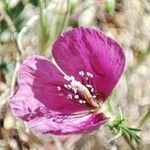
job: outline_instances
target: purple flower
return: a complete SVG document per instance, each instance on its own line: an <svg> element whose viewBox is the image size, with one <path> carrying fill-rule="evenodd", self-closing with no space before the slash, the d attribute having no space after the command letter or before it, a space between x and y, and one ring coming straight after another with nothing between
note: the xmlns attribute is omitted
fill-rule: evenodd
<svg viewBox="0 0 150 150"><path fill-rule="evenodd" d="M37 132L43 133L62 134L84 133L92 131L98 128L107 121L108 118L102 113L98 112L97 109L100 109L105 101L106 100L117 83L124 69L125 59L123 51L118 43L100 31L93 29L81 27L82 28L77 28L67 32L60 36L53 46L52 51L56 62L60 68L56 67L52 62L45 58L40 56L36 56L28 57L23 63L20 68L18 78L18 87L13 97L11 98L10 103L11 108L14 114L19 117L28 122L30 128Z"/></svg>

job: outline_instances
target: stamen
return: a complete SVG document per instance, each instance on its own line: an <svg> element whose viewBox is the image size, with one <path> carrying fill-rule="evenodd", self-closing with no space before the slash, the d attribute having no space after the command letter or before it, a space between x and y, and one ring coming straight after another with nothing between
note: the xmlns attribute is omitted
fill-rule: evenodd
<svg viewBox="0 0 150 150"><path fill-rule="evenodd" d="M72 88L70 84L68 84L68 88L71 89Z"/></svg>
<svg viewBox="0 0 150 150"><path fill-rule="evenodd" d="M63 87L68 88L68 85L66 84L63 85L65 86Z"/></svg>
<svg viewBox="0 0 150 150"><path fill-rule="evenodd" d="M86 73L89 78L93 78L93 74L92 74L88 72L86 72Z"/></svg>
<svg viewBox="0 0 150 150"><path fill-rule="evenodd" d="M70 81L71 79L69 76L65 75L64 78L65 80Z"/></svg>
<svg viewBox="0 0 150 150"><path fill-rule="evenodd" d="M70 76L70 80L74 80L76 79L72 76Z"/></svg>
<svg viewBox="0 0 150 150"><path fill-rule="evenodd" d="M85 78L87 82L89 79L88 77Z"/></svg>
<svg viewBox="0 0 150 150"><path fill-rule="evenodd" d="M67 83L62 86L63 87L57 86L58 91L61 91L60 96L64 96L69 100L73 100L71 101L76 103L88 105L87 104L97 107L92 103L89 101L93 101L97 102L97 97L98 99L97 93L95 89L92 81L93 76L94 75L89 72L79 71L79 76L80 74L81 81L77 81L73 76L69 76L65 75L64 78L65 80L69 81L68 85ZM86 73L86 77L85 75Z"/></svg>
<svg viewBox="0 0 150 150"><path fill-rule="evenodd" d="M71 85L67 84L69 85L65 84L64 83L64 87L68 89L69 91L71 89Z"/></svg>
<svg viewBox="0 0 150 150"><path fill-rule="evenodd" d="M61 91L61 87L59 86L57 86L58 91Z"/></svg>
<svg viewBox="0 0 150 150"><path fill-rule="evenodd" d="M83 77L84 76L84 72L83 71L79 71L79 75Z"/></svg>
<svg viewBox="0 0 150 150"><path fill-rule="evenodd" d="M75 95L74 97L75 99L79 99L79 95Z"/></svg>
<svg viewBox="0 0 150 150"><path fill-rule="evenodd" d="M91 88L92 88L92 85L88 84L86 84L86 87Z"/></svg>
<svg viewBox="0 0 150 150"><path fill-rule="evenodd" d="M83 100L79 100L79 103L82 104L83 102Z"/></svg>
<svg viewBox="0 0 150 150"><path fill-rule="evenodd" d="M91 92L93 93L94 92L94 88L91 88Z"/></svg>
<svg viewBox="0 0 150 150"><path fill-rule="evenodd" d="M67 99L68 99L72 100L72 96L73 95L69 94L67 95Z"/></svg>
<svg viewBox="0 0 150 150"><path fill-rule="evenodd" d="M94 100L96 97L96 95L93 95Z"/></svg>
<svg viewBox="0 0 150 150"><path fill-rule="evenodd" d="M82 102L85 104L86 104L86 101L83 100Z"/></svg>
<svg viewBox="0 0 150 150"><path fill-rule="evenodd" d="M73 88L73 92L76 94L77 93L77 89L75 88Z"/></svg>

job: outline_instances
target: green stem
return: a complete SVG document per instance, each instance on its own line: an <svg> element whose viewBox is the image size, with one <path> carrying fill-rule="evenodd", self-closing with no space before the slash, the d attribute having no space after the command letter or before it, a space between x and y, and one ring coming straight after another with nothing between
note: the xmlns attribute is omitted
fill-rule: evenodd
<svg viewBox="0 0 150 150"><path fill-rule="evenodd" d="M131 128L126 126L127 121L125 116L122 113L121 109L119 107L119 111L118 112L114 111L114 109L112 107L111 99L109 99L109 101L103 105L102 110L102 111L106 116L110 116L110 118L107 124L107 125L114 134L114 136L110 141L114 140L120 137L121 136L123 136L124 139L128 145L131 149L131 150L135 150L136 149L132 141L133 141L137 144L139 145L141 141L141 139L138 135L137 132L142 131L140 130L135 128Z"/></svg>
<svg viewBox="0 0 150 150"><path fill-rule="evenodd" d="M70 0L67 0L67 9L62 23L61 28L59 32L59 36L61 34L64 28L67 18L69 14L69 12Z"/></svg>
<svg viewBox="0 0 150 150"><path fill-rule="evenodd" d="M130 148L132 150L136 150L135 146L133 144L127 136L123 133L122 136L123 138L126 142Z"/></svg>

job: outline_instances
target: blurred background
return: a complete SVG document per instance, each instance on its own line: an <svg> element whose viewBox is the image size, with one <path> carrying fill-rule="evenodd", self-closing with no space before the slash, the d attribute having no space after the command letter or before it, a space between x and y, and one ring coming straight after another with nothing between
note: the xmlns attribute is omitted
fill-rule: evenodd
<svg viewBox="0 0 150 150"><path fill-rule="evenodd" d="M150 144L150 1L148 0L1 0L0 3L0 150L128 150L132 149L145 150L149 150ZM130 127L139 128L142 130L139 134L142 139L141 145L137 146L133 142L132 146L128 140L125 140L121 137L111 142L108 142L113 135L107 127L103 126L97 131L90 134L66 136L61 137L50 135L38 135L30 130L24 122L16 118L11 113L8 103L10 97L13 93L15 89L17 80L17 72L20 64L27 56L35 54L43 55L52 60L51 51L51 47L56 38L63 32L79 26L84 26L98 28L104 31L108 35L117 40L121 44L125 51L126 57L126 66L125 71L119 83L113 96L114 107L121 108L123 114L127 116L128 120L128 124Z"/></svg>

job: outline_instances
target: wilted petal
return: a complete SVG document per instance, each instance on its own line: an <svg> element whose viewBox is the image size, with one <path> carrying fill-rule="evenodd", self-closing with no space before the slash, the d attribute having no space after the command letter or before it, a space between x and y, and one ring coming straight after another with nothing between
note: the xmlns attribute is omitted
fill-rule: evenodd
<svg viewBox="0 0 150 150"><path fill-rule="evenodd" d="M125 60L124 54L122 49L117 42L112 39L101 32L93 29L85 28L81 27L81 28L74 29L65 33L54 43L53 48L53 54L56 61L62 70L69 75L72 75L76 77L76 79L81 80L78 76L79 71L89 72L93 74L94 76L93 81L96 89L101 95L102 93L102 99L105 101L118 81L124 68Z"/></svg>

